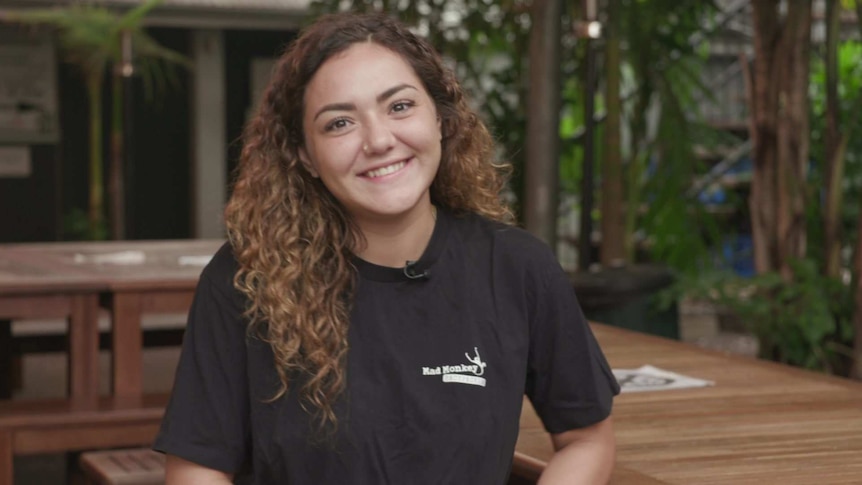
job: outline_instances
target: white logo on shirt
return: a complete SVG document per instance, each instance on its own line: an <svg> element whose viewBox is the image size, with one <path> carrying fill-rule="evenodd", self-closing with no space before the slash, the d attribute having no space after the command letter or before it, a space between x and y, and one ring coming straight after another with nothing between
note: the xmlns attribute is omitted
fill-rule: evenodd
<svg viewBox="0 0 862 485"><path fill-rule="evenodd" d="M486 379L481 377L484 373L487 363L482 361L477 347L474 347L475 356L471 357L467 352L465 356L469 364L446 365L433 367L422 367L422 375L426 376L431 375L441 375L443 383L458 383L474 385L486 387Z"/></svg>

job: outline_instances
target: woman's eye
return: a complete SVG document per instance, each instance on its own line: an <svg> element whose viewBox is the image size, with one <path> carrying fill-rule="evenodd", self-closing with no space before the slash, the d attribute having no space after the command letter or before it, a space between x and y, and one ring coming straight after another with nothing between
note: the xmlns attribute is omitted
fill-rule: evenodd
<svg viewBox="0 0 862 485"><path fill-rule="evenodd" d="M325 125L325 130L326 132L342 129L348 125L348 121L344 118L336 118Z"/></svg>
<svg viewBox="0 0 862 485"><path fill-rule="evenodd" d="M404 112L411 108L415 104L409 101L398 101L392 105L391 110L397 113Z"/></svg>

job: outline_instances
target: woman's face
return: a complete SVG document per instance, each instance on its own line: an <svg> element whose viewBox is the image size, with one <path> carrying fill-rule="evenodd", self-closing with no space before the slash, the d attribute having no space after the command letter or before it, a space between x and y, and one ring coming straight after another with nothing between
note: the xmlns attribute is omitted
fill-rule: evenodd
<svg viewBox="0 0 862 485"><path fill-rule="evenodd" d="M411 66L397 54L377 44L365 42L355 44L324 62L312 78L306 89L303 119L305 146L300 155L304 165L315 176L319 177L328 189L353 217L359 220L381 220L430 213L429 187L434 179L441 160L441 131L435 105Z"/></svg>

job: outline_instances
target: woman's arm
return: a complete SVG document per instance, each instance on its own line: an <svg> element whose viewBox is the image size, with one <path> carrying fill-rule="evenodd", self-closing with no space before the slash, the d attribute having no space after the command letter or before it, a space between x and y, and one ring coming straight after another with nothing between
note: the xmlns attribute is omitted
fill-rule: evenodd
<svg viewBox="0 0 862 485"><path fill-rule="evenodd" d="M197 464L183 459L169 453L166 457L166 485L209 485L232 484L232 475Z"/></svg>
<svg viewBox="0 0 862 485"><path fill-rule="evenodd" d="M553 434L552 439L556 452L538 481L538 485L545 485L582 484L589 485L607 484L612 472L615 458L615 440L613 430L612 418L609 417L600 422L585 428L572 430L558 434Z"/></svg>

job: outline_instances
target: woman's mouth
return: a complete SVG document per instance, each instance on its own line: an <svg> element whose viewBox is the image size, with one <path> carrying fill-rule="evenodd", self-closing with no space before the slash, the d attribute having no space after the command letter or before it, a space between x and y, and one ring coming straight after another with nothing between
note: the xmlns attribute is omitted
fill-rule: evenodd
<svg viewBox="0 0 862 485"><path fill-rule="evenodd" d="M400 170L405 166L408 162L403 160L389 165L365 172L362 175L369 178L377 178L385 176L396 172Z"/></svg>

